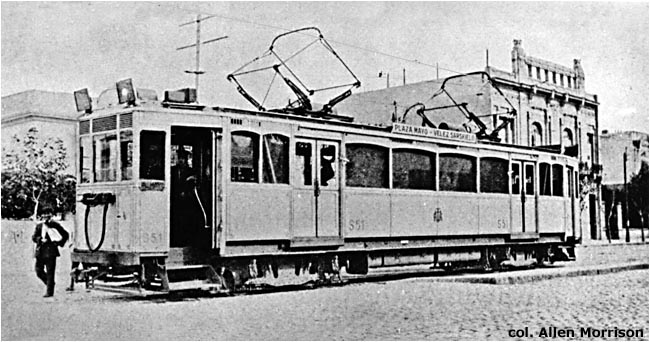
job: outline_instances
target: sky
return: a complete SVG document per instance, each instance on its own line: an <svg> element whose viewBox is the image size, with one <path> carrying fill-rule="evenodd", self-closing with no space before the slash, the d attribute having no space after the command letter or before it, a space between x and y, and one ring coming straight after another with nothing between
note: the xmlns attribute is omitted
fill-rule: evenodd
<svg viewBox="0 0 650 342"><path fill-rule="evenodd" d="M388 73L391 86L401 85L405 74L407 83L421 81L484 69L488 50L490 66L511 71L510 53L515 39L521 39L526 54L571 67L574 59L580 59L585 73L585 86L588 93L598 94L600 129L649 131L648 84L648 60L649 8L646 2L262 2L120 2L1 2L1 76L0 91L3 96L31 89L69 92L87 87L93 98L123 79L131 77L136 88L155 89L161 98L163 91L194 86L194 77L183 71L195 69L194 49L176 49L194 43L196 37L195 24L180 26L195 19L197 14L214 16L201 24L202 41L227 35L226 39L201 46L201 70L207 72L200 77L199 99L204 104L252 108L226 79L227 75L266 51L274 37L289 30L315 26L360 80L362 87L355 92L384 88ZM322 75L328 76L328 66L322 66Z"/></svg>

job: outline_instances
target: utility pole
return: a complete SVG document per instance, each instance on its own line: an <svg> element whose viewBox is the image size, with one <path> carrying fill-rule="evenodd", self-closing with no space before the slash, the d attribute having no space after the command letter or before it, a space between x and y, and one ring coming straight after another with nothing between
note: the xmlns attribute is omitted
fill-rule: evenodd
<svg viewBox="0 0 650 342"><path fill-rule="evenodd" d="M406 72L404 67L403 70L403 85L406 85Z"/></svg>
<svg viewBox="0 0 650 342"><path fill-rule="evenodd" d="M185 73L194 74L195 76L195 81L196 101L198 104L199 92L199 76L206 72L200 70L200 45L205 44L212 43L229 37L227 36L223 36L218 38L212 39L205 41L201 42L201 22L209 19L215 16L209 16L204 18L198 13L196 20L179 25L180 28L187 25L196 23L196 40L195 44L193 44L177 48L177 51L192 47L195 47L195 70L186 70Z"/></svg>
<svg viewBox="0 0 650 342"><path fill-rule="evenodd" d="M625 224L625 242L630 242L630 220L628 219L627 206L627 147L625 147L625 152L623 152L623 191L625 191L625 207L624 211L625 215L625 219L622 224Z"/></svg>

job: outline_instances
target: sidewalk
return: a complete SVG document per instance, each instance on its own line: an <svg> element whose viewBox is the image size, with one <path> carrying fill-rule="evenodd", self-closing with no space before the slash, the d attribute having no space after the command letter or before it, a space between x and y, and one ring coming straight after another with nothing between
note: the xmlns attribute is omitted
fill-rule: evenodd
<svg viewBox="0 0 650 342"><path fill-rule="evenodd" d="M644 244L648 244L649 238L650 238L648 229L643 229L644 237L642 241L641 231L643 231L639 228L629 228L629 242L626 242L626 229L619 229L618 234L618 239L614 239L608 240L605 232L602 232L602 236L600 240L594 240L583 238L582 246L590 246L613 245L623 245Z"/></svg>

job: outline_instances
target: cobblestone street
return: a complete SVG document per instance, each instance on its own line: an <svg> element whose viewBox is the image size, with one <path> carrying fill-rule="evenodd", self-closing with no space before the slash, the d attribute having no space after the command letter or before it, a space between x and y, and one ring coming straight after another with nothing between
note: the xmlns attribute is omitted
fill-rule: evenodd
<svg viewBox="0 0 650 342"><path fill-rule="evenodd" d="M66 259L65 254L59 265L57 291L54 298L41 298L43 289L33 274L28 252L13 254L27 257L15 259L4 257L13 250L3 248L2 289L2 340L10 340L247 340L459 340L513 340L508 331L527 329L534 339L544 339L537 335L542 327L551 327L575 329L577 339L590 339L580 336L580 328L643 329L643 339L648 340L648 269L602 275L561 278L516 285L500 285L436 282L430 277L322 288L311 290L228 297L141 300L97 291L87 293L81 289L71 294L64 292ZM580 247L576 266L648 260L648 245L622 246ZM60 324L48 323L49 329L43 329L43 322L55 322Z"/></svg>

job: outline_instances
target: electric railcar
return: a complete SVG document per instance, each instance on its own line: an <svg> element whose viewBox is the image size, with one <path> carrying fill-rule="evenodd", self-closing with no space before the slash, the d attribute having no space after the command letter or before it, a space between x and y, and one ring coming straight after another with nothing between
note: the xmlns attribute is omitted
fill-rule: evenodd
<svg viewBox="0 0 650 342"><path fill-rule="evenodd" d="M315 116L203 106L166 101L134 105L115 105L79 117L78 201L72 261L81 262L89 281L122 279L142 291L168 291L187 285L230 291L258 278L276 278L280 274L310 274L322 280L346 272L350 274L367 274L369 268L424 263L442 268L474 263L494 268L512 256L535 258L539 260L573 257L573 247L580 241L577 160L564 155L527 148L478 141L474 134L394 123L388 127L355 123L349 117L334 115Z"/></svg>

